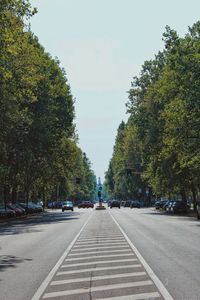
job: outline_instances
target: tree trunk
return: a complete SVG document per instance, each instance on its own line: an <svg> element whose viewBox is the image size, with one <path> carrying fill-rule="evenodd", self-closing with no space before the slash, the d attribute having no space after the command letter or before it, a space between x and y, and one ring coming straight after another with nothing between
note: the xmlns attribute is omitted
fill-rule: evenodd
<svg viewBox="0 0 200 300"><path fill-rule="evenodd" d="M187 200L186 194L184 189L181 189L180 193L182 198L182 202L183 200L186 204Z"/></svg>
<svg viewBox="0 0 200 300"><path fill-rule="evenodd" d="M196 211L197 205L197 199L196 190L194 185L192 182L192 188L191 186L192 191L193 203L193 207L194 211Z"/></svg>
<svg viewBox="0 0 200 300"><path fill-rule="evenodd" d="M12 189L12 196L11 194L12 203L16 203L17 195L17 191L15 187Z"/></svg>

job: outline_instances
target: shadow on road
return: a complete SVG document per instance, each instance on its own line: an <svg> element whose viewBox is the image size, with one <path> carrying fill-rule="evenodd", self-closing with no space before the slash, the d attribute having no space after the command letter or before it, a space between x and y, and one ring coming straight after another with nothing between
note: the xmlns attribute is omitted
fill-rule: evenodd
<svg viewBox="0 0 200 300"><path fill-rule="evenodd" d="M25 219L17 220L12 220L12 221L5 224L0 224L0 236L7 235L14 235L26 233L41 232L42 228L38 225L66 222L71 220L75 220L80 218L80 213L78 212L68 212L64 213L56 212L46 212L42 214L34 216L30 216Z"/></svg>
<svg viewBox="0 0 200 300"><path fill-rule="evenodd" d="M174 218L181 221L182 220L184 220L194 222L198 222L197 218L196 217L195 213L191 213L187 214L188 213L182 213L176 214L170 213L163 211L155 211L157 210L149 212L146 211L141 213L142 214L159 216L168 217Z"/></svg>
<svg viewBox="0 0 200 300"><path fill-rule="evenodd" d="M2 272L9 268L15 268L18 266L16 265L25 261L32 261L32 259L22 258L17 257L12 255L0 255L0 272Z"/></svg>

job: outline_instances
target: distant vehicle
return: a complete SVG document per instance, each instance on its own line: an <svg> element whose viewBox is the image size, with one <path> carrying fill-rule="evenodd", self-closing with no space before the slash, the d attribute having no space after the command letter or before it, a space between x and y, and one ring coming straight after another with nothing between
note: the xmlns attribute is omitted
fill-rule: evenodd
<svg viewBox="0 0 200 300"><path fill-rule="evenodd" d="M167 201L163 206L163 209L167 212L172 212L173 210L172 211L173 204L177 201L175 200L171 200Z"/></svg>
<svg viewBox="0 0 200 300"><path fill-rule="evenodd" d="M78 204L78 208L93 208L94 206L94 204L92 202L88 201L83 201L83 202Z"/></svg>
<svg viewBox="0 0 200 300"><path fill-rule="evenodd" d="M5 217L15 217L16 215L15 211L8 208L5 209L5 206L0 204L0 217L4 218Z"/></svg>
<svg viewBox="0 0 200 300"><path fill-rule="evenodd" d="M126 200L128 201L125 201L124 207L130 207L132 201L130 200Z"/></svg>
<svg viewBox="0 0 200 300"><path fill-rule="evenodd" d="M27 203L19 203L18 205L24 209L25 209L26 213L38 213L43 211L43 209L41 205L40 204L32 203L34 202L29 202Z"/></svg>
<svg viewBox="0 0 200 300"><path fill-rule="evenodd" d="M167 202L169 200L159 200L155 202L155 208L158 209L163 208L163 207Z"/></svg>
<svg viewBox="0 0 200 300"><path fill-rule="evenodd" d="M120 201L116 200L114 200L110 202L110 208L116 207L120 208Z"/></svg>
<svg viewBox="0 0 200 300"><path fill-rule="evenodd" d="M24 210L23 209L16 206L15 204L10 203L6 205L6 208L13 210L15 212L16 216L20 216L24 214Z"/></svg>
<svg viewBox="0 0 200 300"><path fill-rule="evenodd" d="M70 201L66 201L62 203L62 212L66 211L64 210L69 210L73 211L74 209L73 202Z"/></svg>
<svg viewBox="0 0 200 300"><path fill-rule="evenodd" d="M171 211L174 213L185 213L187 212L189 207L188 207L187 203L186 203L183 201L174 201L171 207Z"/></svg>
<svg viewBox="0 0 200 300"><path fill-rule="evenodd" d="M140 201L136 200L132 200L134 201L131 201L130 208L140 208L141 206L141 205Z"/></svg>

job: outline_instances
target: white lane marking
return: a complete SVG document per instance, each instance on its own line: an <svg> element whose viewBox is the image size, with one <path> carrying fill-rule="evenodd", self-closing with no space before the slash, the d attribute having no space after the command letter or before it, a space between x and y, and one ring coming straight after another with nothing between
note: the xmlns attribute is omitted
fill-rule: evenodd
<svg viewBox="0 0 200 300"><path fill-rule="evenodd" d="M100 286L83 289L70 290L62 291L57 292L45 293L43 297L44 299L49 298L65 296L76 294L89 293L99 291L111 290L116 289L128 288L144 286L148 286L153 284L154 283L150 280L146 280L148 281L140 281L129 283L116 284Z"/></svg>
<svg viewBox="0 0 200 300"><path fill-rule="evenodd" d="M97 238L99 237L95 238L85 239L80 239L80 238L76 241L79 242L84 243L88 242L99 241L111 241L109 240L113 241L124 240L126 239L122 236L121 237L111 238L106 238L108 237L104 238Z"/></svg>
<svg viewBox="0 0 200 300"><path fill-rule="evenodd" d="M80 239L86 239L101 238L111 238L116 237L114 238L123 237L123 235L121 234L117 235L111 234L113 235L98 235L92 236L94 235L86 236L80 236Z"/></svg>
<svg viewBox="0 0 200 300"><path fill-rule="evenodd" d="M101 247L110 246L114 245L113 246L127 245L127 242L126 241L124 242L119 243L121 242L114 243L112 242L107 243L109 242L105 243L96 243L80 245L79 243L77 246L77 242L73 248L74 250L74 248L79 249L77 248L82 249L87 249L89 247L98 247L96 246Z"/></svg>
<svg viewBox="0 0 200 300"><path fill-rule="evenodd" d="M145 276L146 274L146 272L131 272L133 273L128 273L116 274L100 276L88 277L72 279L64 280L52 281L50 285L59 285L71 283L77 282L94 281L110 279L121 278L131 277L140 276Z"/></svg>
<svg viewBox="0 0 200 300"><path fill-rule="evenodd" d="M159 298L160 297L159 293L155 292L151 292L153 293L144 293L131 295L127 295L118 297L100 298L102 299L99 298L98 300L142 300L146 299L151 300L155 300L155 298Z"/></svg>
<svg viewBox="0 0 200 300"><path fill-rule="evenodd" d="M164 298L166 300L174 300L173 298L162 283L150 267L147 263L143 257L137 249L133 244L124 231L119 224L115 219L111 213L109 211L109 213L116 224L119 228L122 233L130 246L133 250L144 267L148 274L155 284L161 294Z"/></svg>
<svg viewBox="0 0 200 300"><path fill-rule="evenodd" d="M77 240L76 245L87 245L98 244L98 245L110 243L114 244L119 243L126 242L126 240L124 239L110 240L111 239L107 240L96 240L83 242L81 241L82 242L78 241Z"/></svg>
<svg viewBox="0 0 200 300"><path fill-rule="evenodd" d="M98 258L98 254L107 253L116 253L114 252L122 253L123 256L124 252L133 253L132 250L133 249L127 248L129 249L111 250L103 250L97 251L83 252L72 254L71 255L71 251L69 255L68 253L68 257L74 256L78 256L80 258L81 255L96 254L97 254L97 256ZM86 259L86 256L85 257Z"/></svg>
<svg viewBox="0 0 200 300"><path fill-rule="evenodd" d="M95 261L91 262L79 263L72 264L62 265L61 268L72 267L91 265L111 263L126 262L138 261L138 259L134 258L132 259L123 259L119 260L119 259L117 260L113 259L115 260Z"/></svg>
<svg viewBox="0 0 200 300"><path fill-rule="evenodd" d="M71 250L79 236L86 226L93 215L93 212L88 218L81 229L70 244L61 257L56 264L49 273L48 275L42 283L34 295L31 299L32 300L39 300L52 279L59 268L62 264L65 258Z"/></svg>
<svg viewBox="0 0 200 300"><path fill-rule="evenodd" d="M85 250L83 251L94 250L109 249L114 249L112 248L116 249L125 248L129 249L130 248L128 244L127 246L127 242L126 245L122 246L106 246L96 247L84 248L80 247L79 249L73 250L74 248L74 246L71 252L76 252L81 250L81 251Z"/></svg>
<svg viewBox="0 0 200 300"><path fill-rule="evenodd" d="M88 272L97 271L107 270L107 271L111 270L124 269L134 268L141 267L141 264L133 264L135 265L123 266L106 267L92 268L88 268L87 270L87 268L79 270L75 270L59 272L56 274L57 276L62 275L72 274Z"/></svg>
<svg viewBox="0 0 200 300"><path fill-rule="evenodd" d="M135 256L134 253L129 253L125 254L123 253L121 254L115 254L105 255L107 254L103 255L99 255L84 257L79 257L81 256L74 258L70 258L64 260L66 261L79 261L92 259L97 258L117 257L121 257L124 256L122 257L129 256Z"/></svg>

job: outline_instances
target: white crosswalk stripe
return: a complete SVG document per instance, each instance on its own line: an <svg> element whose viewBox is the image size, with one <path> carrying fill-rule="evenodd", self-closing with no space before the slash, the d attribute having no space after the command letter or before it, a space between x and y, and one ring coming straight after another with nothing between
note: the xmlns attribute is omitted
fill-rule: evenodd
<svg viewBox="0 0 200 300"><path fill-rule="evenodd" d="M106 267L92 268L77 270L67 271L59 272L56 274L57 276L62 275L72 274L88 272L97 271L101 271L108 270L106 271L113 270L124 269L137 268L141 267L141 264L134 264L136 265L120 266Z"/></svg>
<svg viewBox="0 0 200 300"><path fill-rule="evenodd" d="M98 298L98 300L146 300L144 299L151 300L155 300L155 299L160 297L160 294L158 292L155 292L151 293L144 293L132 295L128 295L117 297L102 298Z"/></svg>
<svg viewBox="0 0 200 300"><path fill-rule="evenodd" d="M120 257L124 256L122 257L129 256L135 256L132 252L131 253L123 254L125 253L119 254L112 254L108 255L106 254L102 255L98 255L85 257L80 257L80 254L78 257L74 258L69 258L65 259L65 261L69 261L70 263L70 261L87 260L97 258L103 258L116 257Z"/></svg>
<svg viewBox="0 0 200 300"><path fill-rule="evenodd" d="M79 278L64 280L53 281L52 280L51 285L59 285L72 283L79 282L94 281L110 279L121 278L131 277L140 276L145 276L146 274L146 272L133 272L131 273L124 273L100 276L96 276L90 277Z"/></svg>
<svg viewBox="0 0 200 300"><path fill-rule="evenodd" d="M72 264L62 265L61 268L71 267L84 266L90 265L103 264L114 263L129 262L138 261L138 259L134 258L132 259L125 259L111 260L99 261L95 261L82 263L78 263Z"/></svg>
<svg viewBox="0 0 200 300"><path fill-rule="evenodd" d="M75 250L70 251L72 252L76 252L81 250L81 251L85 250L84 251L92 250L96 249L94 250L99 250L107 248L105 249L115 249L128 248L126 249L131 248L126 244L122 246L115 246L117 245L113 246L109 246L93 247L86 248L80 247L75 247Z"/></svg>
<svg viewBox="0 0 200 300"><path fill-rule="evenodd" d="M102 291L115 289L119 289L133 287L138 287L151 285L154 283L150 280L146 280L148 281L139 281L130 283L116 284L100 286L95 287L91 287L87 289L65 290L67 291L65 291L53 292L44 294L43 299L57 297L72 295L75 294L81 294L98 291Z"/></svg>
<svg viewBox="0 0 200 300"><path fill-rule="evenodd" d="M73 256L77 256L77 254L80 258L83 255L95 254L99 255L97 254L108 253L113 253L118 252L119 254L119 252L123 254L125 252L133 253L132 252L130 248L125 249L113 250L114 249L110 250L101 250L98 248L99 251L95 251L83 252L74 253L72 250L68 256L70 257Z"/></svg>

